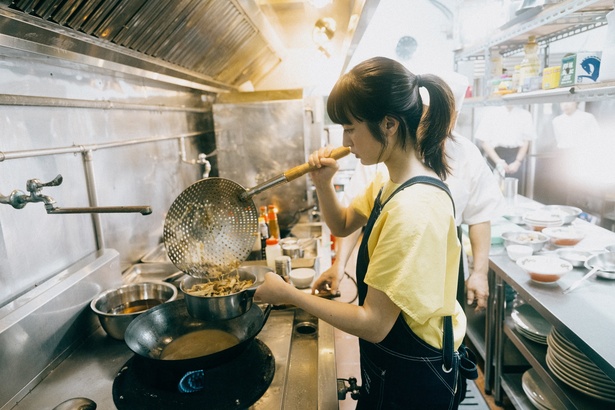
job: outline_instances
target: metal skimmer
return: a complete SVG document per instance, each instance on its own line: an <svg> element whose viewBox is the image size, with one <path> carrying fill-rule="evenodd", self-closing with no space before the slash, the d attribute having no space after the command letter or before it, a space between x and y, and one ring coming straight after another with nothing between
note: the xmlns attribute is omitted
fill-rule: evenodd
<svg viewBox="0 0 615 410"><path fill-rule="evenodd" d="M228 179L213 177L200 180L185 189L175 200L168 211L165 221L163 235L168 255L177 268L192 276L213 278L237 268L250 254L258 234L258 210L250 197L284 182L289 182L313 170L309 164L304 163L249 190ZM346 146L333 149L330 156L336 159L342 158L351 152Z"/></svg>

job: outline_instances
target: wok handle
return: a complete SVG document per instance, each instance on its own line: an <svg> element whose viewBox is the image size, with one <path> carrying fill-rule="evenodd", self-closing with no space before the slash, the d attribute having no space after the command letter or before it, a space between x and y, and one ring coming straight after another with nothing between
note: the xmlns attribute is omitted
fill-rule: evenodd
<svg viewBox="0 0 615 410"><path fill-rule="evenodd" d="M273 187L286 182L289 182L316 169L317 168L310 166L308 162L290 169L283 173L240 194L240 198L245 201L249 199L253 196ZM336 159L336 160L344 157L350 153L350 147L339 147L332 150L330 157Z"/></svg>
<svg viewBox="0 0 615 410"><path fill-rule="evenodd" d="M312 166L307 162L303 164L287 170L284 174L288 182L298 178L318 168ZM338 147L331 151L330 157L336 159L340 159L346 156L350 153L350 147Z"/></svg>

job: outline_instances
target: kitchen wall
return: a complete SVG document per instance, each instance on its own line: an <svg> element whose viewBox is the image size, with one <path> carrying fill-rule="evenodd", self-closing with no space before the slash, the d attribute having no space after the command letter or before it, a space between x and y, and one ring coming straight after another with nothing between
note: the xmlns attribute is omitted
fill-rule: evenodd
<svg viewBox="0 0 615 410"><path fill-rule="evenodd" d="M188 162L196 159L199 153L211 154L215 147L211 106L214 96L198 91L103 69L83 66L8 48L0 48L0 194L6 201L14 189L26 192L26 181L32 179L49 182L61 173L63 180L62 185L44 187L41 193L54 199L58 208L98 206L125 206L150 205L153 211L149 216L135 213L77 214L47 214L43 203L30 203L21 209L0 203L0 307L101 247L114 248L120 252L122 269L127 268L161 241L165 213L179 193L203 174L203 167L182 161L180 136L185 136L185 158ZM214 166L212 176L218 172L214 155L208 158Z"/></svg>

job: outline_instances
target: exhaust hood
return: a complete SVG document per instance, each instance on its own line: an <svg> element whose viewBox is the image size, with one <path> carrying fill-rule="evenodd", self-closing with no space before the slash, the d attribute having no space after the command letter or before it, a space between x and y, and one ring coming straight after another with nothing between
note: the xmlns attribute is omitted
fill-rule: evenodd
<svg viewBox="0 0 615 410"><path fill-rule="evenodd" d="M377 5L379 0L334 0L320 10L312 0L32 0L0 0L0 47L22 50L90 66L101 67L212 92L236 91L243 83L257 84L267 76L284 65L299 43L300 36L311 35L315 22L322 17L329 17L338 21L333 52L347 63Z"/></svg>

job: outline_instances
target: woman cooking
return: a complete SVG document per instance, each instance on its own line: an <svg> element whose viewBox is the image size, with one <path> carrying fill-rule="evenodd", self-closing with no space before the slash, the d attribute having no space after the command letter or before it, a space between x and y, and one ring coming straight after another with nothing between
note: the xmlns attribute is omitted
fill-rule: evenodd
<svg viewBox="0 0 615 410"><path fill-rule="evenodd" d="M456 301L457 275L461 247L457 238L453 203L443 181L450 171L443 147L453 128L455 111L453 93L441 78L431 75L416 76L394 60L378 57L361 63L339 79L329 96L327 110L331 119L344 127L344 142L364 165L384 163L389 172L390 180L373 183L345 209L338 202L332 180L338 168L336 160L329 158L330 149L322 148L309 156L309 163L318 167L311 175L325 220L334 236L344 236L365 225L365 232L357 260L357 279L359 286L359 305L347 304L311 296L294 288L277 275L269 272L254 296L260 300L275 304L293 304L344 331L360 338L362 386L357 409L456 409L465 389L458 385L459 354L452 350L459 348L465 335L466 320L460 305ZM425 113L419 87L426 87L431 103Z"/></svg>

